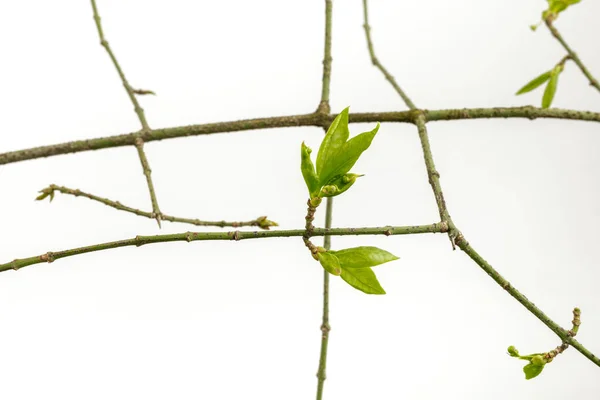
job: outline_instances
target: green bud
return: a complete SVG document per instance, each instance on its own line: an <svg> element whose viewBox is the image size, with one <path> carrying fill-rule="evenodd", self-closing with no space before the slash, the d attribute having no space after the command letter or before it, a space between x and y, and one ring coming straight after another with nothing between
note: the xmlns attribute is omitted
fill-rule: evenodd
<svg viewBox="0 0 600 400"><path fill-rule="evenodd" d="M508 354L513 357L519 357L519 353L515 346L509 346L507 352L508 350Z"/></svg>
<svg viewBox="0 0 600 400"><path fill-rule="evenodd" d="M536 355L531 359L531 363L537 366L541 366L545 364L546 364L546 362L542 355Z"/></svg>

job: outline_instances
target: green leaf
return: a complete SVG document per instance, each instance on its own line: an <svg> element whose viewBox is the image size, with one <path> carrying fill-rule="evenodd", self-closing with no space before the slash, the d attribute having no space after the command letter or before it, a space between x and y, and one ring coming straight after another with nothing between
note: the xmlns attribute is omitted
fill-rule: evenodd
<svg viewBox="0 0 600 400"><path fill-rule="evenodd" d="M526 365L523 369L525 376L527 380L537 377L542 371L544 367L544 365L538 365L531 363Z"/></svg>
<svg viewBox="0 0 600 400"><path fill-rule="evenodd" d="M351 248L335 251L331 251L338 259L342 269L351 269L372 267L391 261L399 259L396 256L384 250L370 246L362 246L360 247Z"/></svg>
<svg viewBox="0 0 600 400"><path fill-rule="evenodd" d="M341 275L342 279L355 288L367 294L385 294L385 290L381 286L371 268L367 267L368 268L357 268L341 269Z"/></svg>
<svg viewBox="0 0 600 400"><path fill-rule="evenodd" d="M336 154L332 160L332 162L327 164L322 172L318 172L320 181L322 183L328 182L334 177L348 173L360 156L370 145L380 126L379 122L373 130L366 132L364 132L354 137L344 144L341 150Z"/></svg>
<svg viewBox="0 0 600 400"><path fill-rule="evenodd" d="M580 2L580 0L547 0L549 4L549 10L554 13L557 14L563 11L571 5L572 5L576 4Z"/></svg>
<svg viewBox="0 0 600 400"><path fill-rule="evenodd" d="M339 276L342 272L338 258L330 252L319 253L319 261L323 268L327 271L333 275Z"/></svg>
<svg viewBox="0 0 600 400"><path fill-rule="evenodd" d="M522 87L516 94L517 95L523 94L531 91L542 85L544 83L550 79L551 74L552 70L545 72L532 80Z"/></svg>
<svg viewBox="0 0 600 400"><path fill-rule="evenodd" d="M370 145L379 128L379 124L371 131L362 133L349 140L348 119L349 108L346 108L335 118L328 130L319 149L316 162L316 172L321 186L325 186L333 179L338 176L342 176L349 172L360 156Z"/></svg>
<svg viewBox="0 0 600 400"><path fill-rule="evenodd" d="M363 175L349 173L342 176L336 177L325 186L321 190L319 197L333 197L343 193L349 189L355 182L357 178L363 176Z"/></svg>
<svg viewBox="0 0 600 400"><path fill-rule="evenodd" d="M556 91L558 80L559 75L563 68L561 65L557 65L551 72L549 80L543 95L542 102L542 108L549 108L553 100Z"/></svg>
<svg viewBox="0 0 600 400"><path fill-rule="evenodd" d="M312 150L308 147L303 142L301 146L301 170L310 195L311 197L315 197L321 189L320 183L310 156Z"/></svg>
<svg viewBox="0 0 600 400"><path fill-rule="evenodd" d="M331 164L348 139L349 135L348 122L348 117L349 107L347 107L336 117L330 126L321 144L317 155L316 164L316 170L317 174L321 179L321 183L324 184L329 180L322 179L323 171L331 168Z"/></svg>

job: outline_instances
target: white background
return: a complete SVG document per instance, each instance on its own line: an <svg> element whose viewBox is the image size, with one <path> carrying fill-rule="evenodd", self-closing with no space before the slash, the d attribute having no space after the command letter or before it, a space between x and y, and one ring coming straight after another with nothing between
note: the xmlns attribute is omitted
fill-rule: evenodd
<svg viewBox="0 0 600 400"><path fill-rule="evenodd" d="M256 241L171 243L93 253L0 274L0 396L5 399L313 399L320 339L322 272L297 237ZM548 351L559 344L558 338L487 276L463 252L452 251L446 235L333 237L333 249L374 244L402 257L375 270L388 295L367 296L332 278L330 344L325 399L529 399L598 398L600 369L571 348L534 380L524 380L523 361L510 358L505 349L513 344L523 353ZM600 313L598 249L600 220L599 125L591 122L511 119L428 123L432 147L451 215L475 249L552 318L569 329L574 305L583 309L579 341L600 354ZM155 91L159 95L140 99L152 128L312 112L320 100L324 18L324 1L98 1L106 35L133 86ZM566 53L543 26L535 34L527 27L539 20L545 1L371 1L370 17L377 55L420 108L447 108L540 105L542 89L520 97L513 96L518 88L559 61ZM0 2L0 152L136 131L140 126L109 58L99 44L89 2ZM299 148L302 141L317 149L323 132L319 128L287 128L177 139L146 144L161 209L166 213L189 218L243 220L266 214L284 229L302 228L307 194L299 169ZM83 199L58 194L53 203L33 201L39 190L51 183L80 189L149 211L149 198L135 148L127 147L29 161L0 167L2 226L0 233L0 262L63 249L143 235L202 229L166 222L160 232L154 222ZM415 127L384 122L372 146L352 170L367 175L334 203L334 227L428 224L438 219ZM335 113L349 105L354 112L404 110L405 105L370 62L362 27L362 3L357 0L334 3L332 109ZM600 74L600 53L597 48L599 3L585 0L560 16L556 25L596 77ZM573 63L566 64L553 107L598 111L600 98ZM371 129L374 124L351 125L352 135ZM323 224L324 206L317 216L317 225Z"/></svg>

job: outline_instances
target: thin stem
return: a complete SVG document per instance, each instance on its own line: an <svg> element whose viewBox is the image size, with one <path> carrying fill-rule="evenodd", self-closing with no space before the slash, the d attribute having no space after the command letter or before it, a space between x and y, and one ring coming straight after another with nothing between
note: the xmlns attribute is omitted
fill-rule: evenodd
<svg viewBox="0 0 600 400"><path fill-rule="evenodd" d="M90 199L116 209L148 218L155 219L154 213L137 209L124 205L118 201L114 201L84 192L78 189L72 189L62 186L58 186L53 184L39 192L43 193L37 198L41 200L48 196L52 196L56 190L61 193ZM237 227L254 226L267 230L272 226L279 225L273 221L268 220L266 216L262 216L250 221L229 222L227 221L205 221L197 219L183 218L162 214L162 219L166 221L190 224L197 226Z"/></svg>
<svg viewBox="0 0 600 400"><path fill-rule="evenodd" d="M515 288L503 277L484 259L474 250L460 233L459 233L455 241L457 246L462 250L496 282L551 330L565 343L567 343L575 348L582 354L596 365L600 366L600 359L589 351L580 343L573 338L569 332L561 327L544 313L533 303L519 291Z"/></svg>
<svg viewBox="0 0 600 400"><path fill-rule="evenodd" d="M368 22L368 7L367 0L363 0L364 22L363 26L365 31L366 38L369 52L372 64L379 69L392 86L400 96L403 100L409 109L413 110L417 108L415 105L407 95L400 87L397 83L395 79L379 61L375 54L372 40L371 35L371 28Z"/></svg>
<svg viewBox="0 0 600 400"><path fill-rule="evenodd" d="M330 114L330 106L329 102L332 60L331 50L332 44L332 0L325 0L325 37L323 66L322 89L321 101L316 112L318 114ZM326 378L326 369L328 342L330 329L329 320L329 273L324 269L323 290L323 305L321 331L321 344L318 369L317 374L318 383L316 396L317 400L321 400L323 396L324 383ZM328 196L326 204L325 229L331 229L333 205L333 199ZM324 246L325 250L330 250L331 240L330 236L324 236ZM311 219L310 223L311 227L310 232L314 230ZM322 125L325 132L327 131L327 125ZM310 207L311 201L308 202Z"/></svg>
<svg viewBox="0 0 600 400"><path fill-rule="evenodd" d="M317 391L316 400L322 400L323 394L324 382L326 378L327 351L328 347L329 333L331 329L329 322L329 272L324 269L323 294L323 300L322 323L320 328L322 333L321 340L321 345L319 363L317 375L318 381ZM330 229L332 222L332 214L333 200L330 196L327 200L326 205L325 225L326 229ZM324 249L329 250L331 246L331 237L327 234L324 238Z"/></svg>
<svg viewBox="0 0 600 400"><path fill-rule="evenodd" d="M305 229L268 231L265 230L245 232L241 231L219 232L187 232L171 234L148 236L138 236L134 238L98 244L72 249L54 252L48 252L41 255L20 259L16 259L11 262L0 264L0 272L12 269L16 270L30 265L54 261L61 258L87 253L129 246L134 246L138 247L143 245L179 241L185 241L189 242L196 241L232 240L236 241L248 239L283 237L302 237L305 233ZM315 228L311 236L322 236L329 235L336 236L359 235L403 235L447 232L448 226L442 223L435 223L430 225L370 227L360 228L333 228L329 229Z"/></svg>
<svg viewBox="0 0 600 400"><path fill-rule="evenodd" d="M415 113L422 114L428 122L435 121L503 118L526 118L532 120L539 118L561 119L600 122L600 113L587 111L551 108L545 109L529 106L523 107L509 107L485 108L429 110L422 110L386 112L353 113L349 114L350 123L394 122L399 123L414 123ZM141 138L145 143L149 142L183 137L274 128L311 126L318 127L327 126L332 122L336 115L324 115L316 113L252 119L157 129L142 134ZM139 132L69 142L14 151L0 154L0 165L35 159L96 150L134 145Z"/></svg>
<svg viewBox="0 0 600 400"><path fill-rule="evenodd" d="M442 222L446 222L450 226L449 235L453 249L455 248L454 237L456 230L448 211L445 201L440 181L440 174L436 169L427 132L425 119L423 115L418 115L415 121L417 126L420 140L428 177L428 180L432 188L441 220Z"/></svg>
<svg viewBox="0 0 600 400"><path fill-rule="evenodd" d="M154 217L160 228L162 215L159 208L153 182L151 176L151 169L146 155L144 149L144 141L141 134L152 132L147 122L143 108L140 105L136 97L136 92L146 92L144 91L136 91L128 82L123 71L105 37L101 23L101 18L99 15L95 0L91 0L95 22L102 47L106 50L114 66L118 73L124 87L134 107L134 110L142 126L142 131L135 134L135 139L134 144L137 150L141 165L145 176L151 199Z"/></svg>
<svg viewBox="0 0 600 400"><path fill-rule="evenodd" d="M551 18L546 18L544 21L551 33L559 42L567 52L569 56L576 64L589 81L590 85L594 87L600 92L600 84L597 79L592 76L592 75L577 55L569 46L565 41L562 36L559 32L554 26Z"/></svg>
<svg viewBox="0 0 600 400"><path fill-rule="evenodd" d="M330 106L329 101L331 77L332 59L331 51L332 41L332 0L325 0L325 39L324 48L323 69L322 84L321 101L317 109L317 113L321 113L330 114Z"/></svg>

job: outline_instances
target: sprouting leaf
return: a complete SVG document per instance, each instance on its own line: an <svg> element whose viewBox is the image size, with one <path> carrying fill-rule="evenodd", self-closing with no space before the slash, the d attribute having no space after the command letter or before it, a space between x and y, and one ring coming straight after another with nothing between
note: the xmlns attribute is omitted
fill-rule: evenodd
<svg viewBox="0 0 600 400"><path fill-rule="evenodd" d="M385 294L385 290L381 286L371 268L367 267L368 268L350 268L341 270L341 275L342 279L355 288L367 294Z"/></svg>
<svg viewBox="0 0 600 400"><path fill-rule="evenodd" d="M320 197L333 197L343 193L349 189L355 182L357 178L363 176L363 175L349 173L342 176L338 176L331 181L321 189Z"/></svg>
<svg viewBox="0 0 600 400"><path fill-rule="evenodd" d="M339 276L342 272L338 258L331 252L323 252L318 254L320 263L324 269L333 275Z"/></svg>
<svg viewBox="0 0 600 400"><path fill-rule="evenodd" d="M319 180L317 175L312 161L310 155L312 150L308 147L303 142L301 146L301 171L308 189L311 197L315 197L321 189L321 185L319 185Z"/></svg>
<svg viewBox="0 0 600 400"><path fill-rule="evenodd" d="M532 80L522 87L516 94L517 95L523 94L531 91L542 85L544 83L550 79L551 74L552 70L545 72Z"/></svg>
<svg viewBox="0 0 600 400"><path fill-rule="evenodd" d="M527 380L537 377L542 371L544 367L544 364L540 365L534 364L535 363L531 363L524 366L523 370L525 374L525 376Z"/></svg>
<svg viewBox="0 0 600 400"><path fill-rule="evenodd" d="M347 107L336 117L330 126L322 142L317 155L316 164L316 171L321 183L324 184L330 179L323 179L323 171L331 170L331 166L336 156L340 151L348 139L349 135L348 118L349 107ZM333 177L332 174L329 178Z"/></svg>
<svg viewBox="0 0 600 400"><path fill-rule="evenodd" d="M559 75L563 68L559 63L551 72L550 77L542 98L542 108L549 108L552 103L556 91Z"/></svg>
<svg viewBox="0 0 600 400"><path fill-rule="evenodd" d="M344 175L349 172L360 156L370 145L379 128L379 124L371 131L362 133L349 140L348 119L348 114L349 108L346 108L337 116L331 125L319 149L316 162L316 173L322 186L326 185L335 177Z"/></svg>
<svg viewBox="0 0 600 400"><path fill-rule="evenodd" d="M549 4L549 11L553 13L558 14L563 11L571 5L573 5L578 3L582 0L547 0Z"/></svg>
<svg viewBox="0 0 600 400"><path fill-rule="evenodd" d="M354 137L344 144L343 148L334 157L331 163L327 164L325 168L322 172L317 171L321 183L329 182L333 178L339 175L343 175L349 172L363 152L369 147L380 126L379 122L374 129L370 131L362 133Z"/></svg>
<svg viewBox="0 0 600 400"><path fill-rule="evenodd" d="M384 250L370 246L362 246L360 247L350 248L332 252L338 259L342 269L351 269L371 267L375 266L398 259L396 256Z"/></svg>

